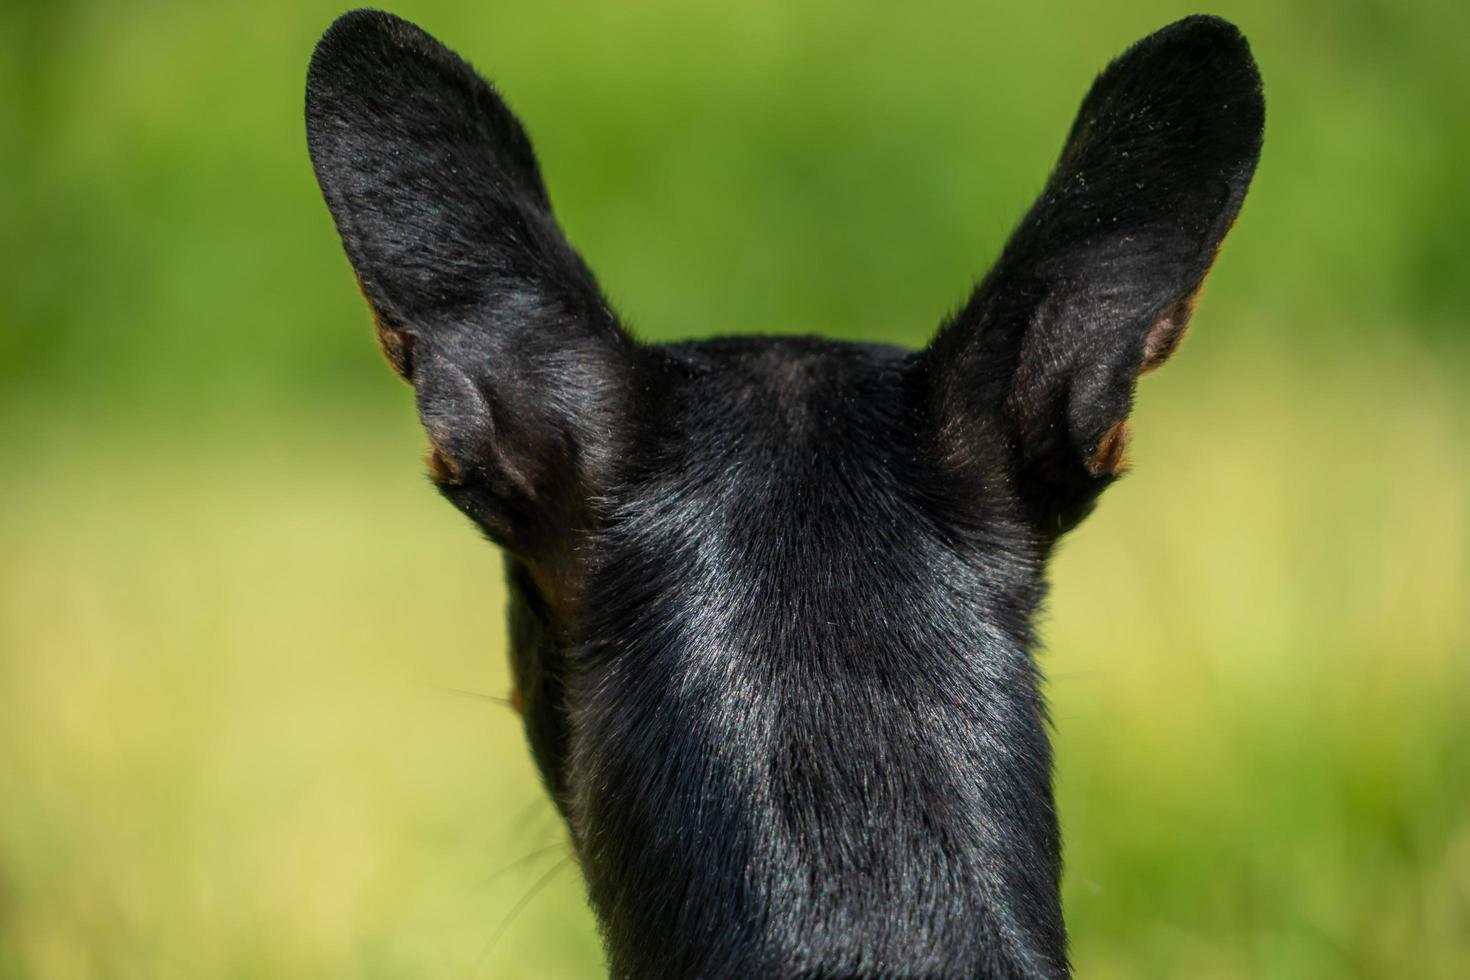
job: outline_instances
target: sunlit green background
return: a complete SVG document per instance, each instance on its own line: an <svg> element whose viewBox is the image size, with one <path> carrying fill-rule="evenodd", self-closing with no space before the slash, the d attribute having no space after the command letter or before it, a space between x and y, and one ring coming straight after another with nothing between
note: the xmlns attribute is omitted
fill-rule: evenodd
<svg viewBox="0 0 1470 980"><path fill-rule="evenodd" d="M0 6L0 978L597 977L597 938L553 811L540 794L512 714L486 698L506 690L499 557L424 484L410 396L383 364L303 150L302 82L312 43L340 8L327 2L10 2ZM1469 7L1459 0L1219 3L1250 35L1267 84L1269 136L1256 183L1179 357L1141 387L1131 475L1061 550L1046 628L1075 964L1080 978L1456 978L1470 976L1470 439ZM652 340L735 331L813 331L918 344L984 269L1038 187L1093 73L1134 39L1194 8L1178 5L785 2L405 3L398 7L494 76L533 132L561 219L635 329Z"/></svg>

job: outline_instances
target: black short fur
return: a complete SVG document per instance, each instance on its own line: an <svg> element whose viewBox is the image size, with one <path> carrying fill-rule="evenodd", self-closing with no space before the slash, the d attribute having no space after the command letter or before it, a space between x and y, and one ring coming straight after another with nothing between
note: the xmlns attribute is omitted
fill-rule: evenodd
<svg viewBox="0 0 1470 980"><path fill-rule="evenodd" d="M511 592L512 669L533 754L568 824L604 934L616 978L1063 977L1069 974L1059 895L1060 849L1031 627L1052 545L1120 471L1135 378L1177 347L1199 286L1245 195L1260 149L1264 113L1259 78L1240 32L1218 18L1190 17L1143 40L1105 70L1084 102L1055 172L991 272L928 348L917 352L807 338L744 338L661 346L634 342L557 226L526 133L492 88L438 41L391 15L361 10L341 17L320 42L307 78L308 141L317 175L393 364L415 387L440 489L505 549Z"/></svg>

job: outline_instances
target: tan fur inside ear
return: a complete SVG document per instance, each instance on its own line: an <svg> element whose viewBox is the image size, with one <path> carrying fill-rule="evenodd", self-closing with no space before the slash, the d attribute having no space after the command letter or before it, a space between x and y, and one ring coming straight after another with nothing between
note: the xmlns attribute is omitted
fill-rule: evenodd
<svg viewBox="0 0 1470 980"><path fill-rule="evenodd" d="M1161 365L1173 354L1182 341L1188 326L1200 291L1196 290L1183 299L1167 308L1152 324L1145 339L1143 360L1139 372L1143 374Z"/></svg>
<svg viewBox="0 0 1470 980"><path fill-rule="evenodd" d="M457 485L463 482L463 472L459 464L455 461L436 444L431 443L430 449L426 457L426 461L431 478L438 484Z"/></svg>
<svg viewBox="0 0 1470 980"><path fill-rule="evenodd" d="M414 339L411 335L387 327L375 312L374 317L379 346L385 357L398 375L405 381L411 383Z"/></svg>
<svg viewBox="0 0 1470 980"><path fill-rule="evenodd" d="M411 383L413 361L414 337L393 327L373 303L359 277L357 283L373 317L376 336L380 349L392 368L402 379Z"/></svg>
<svg viewBox="0 0 1470 980"><path fill-rule="evenodd" d="M1118 476L1127 470L1126 452L1129 436L1128 426L1126 420L1120 420L1108 428L1100 439L1087 467L1092 476Z"/></svg>

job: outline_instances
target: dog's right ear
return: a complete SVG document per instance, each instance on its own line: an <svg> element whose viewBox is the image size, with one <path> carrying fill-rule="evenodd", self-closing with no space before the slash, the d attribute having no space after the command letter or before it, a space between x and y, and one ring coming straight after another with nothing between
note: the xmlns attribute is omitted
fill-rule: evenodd
<svg viewBox="0 0 1470 980"><path fill-rule="evenodd" d="M361 287L373 311L382 348L396 372L412 383L430 443L430 473L448 496L506 547L525 553L558 546L553 539L598 488L617 449L621 408L634 350L585 265L556 225L527 133L497 94L466 62L415 26L383 12L360 10L343 15L325 32L310 62L306 96L307 139L315 173Z"/></svg>
<svg viewBox="0 0 1470 980"><path fill-rule="evenodd" d="M1121 473L1137 376L1163 363L1180 343L1200 287L1246 195L1261 151L1265 112L1261 80L1246 40L1234 26L1215 17L1194 16L1169 25L1134 45L1105 69L1084 100L1054 172L992 269L956 316L936 336L922 357L944 453L969 465L1009 468L1033 520L1047 534L1058 534L1078 522L1101 491ZM1010 458L998 465L989 456L999 442Z"/></svg>

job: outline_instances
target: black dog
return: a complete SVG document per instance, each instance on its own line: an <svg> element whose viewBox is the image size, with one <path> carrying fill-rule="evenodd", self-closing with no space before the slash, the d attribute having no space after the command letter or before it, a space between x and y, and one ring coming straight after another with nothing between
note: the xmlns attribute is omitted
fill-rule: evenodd
<svg viewBox="0 0 1470 980"><path fill-rule="evenodd" d="M1084 101L1055 171L987 278L923 351L799 338L744 337L660 347L631 339L557 225L526 132L498 96L466 63L416 27L384 13L357 11L334 23L315 50L307 83L308 142L316 173L394 369L415 386L435 483L507 553L514 688L534 756L568 824L617 978L1063 977L1069 974L1059 896L1060 859L1045 711L1030 647L1050 549L1122 470L1135 379L1175 350L1204 277L1244 198L1261 149L1264 109L1259 78L1244 37L1224 20L1192 16L1142 40L1103 72Z"/></svg>

